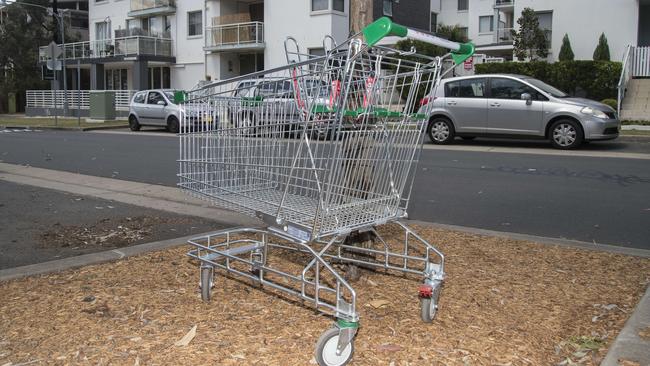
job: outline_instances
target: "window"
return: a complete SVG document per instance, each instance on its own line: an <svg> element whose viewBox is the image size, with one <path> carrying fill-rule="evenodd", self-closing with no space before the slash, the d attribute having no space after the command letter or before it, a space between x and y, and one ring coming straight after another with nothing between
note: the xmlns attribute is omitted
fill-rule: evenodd
<svg viewBox="0 0 650 366"><path fill-rule="evenodd" d="M476 78L474 79L468 79L447 83L445 85L445 97L471 98L486 98L486 78Z"/></svg>
<svg viewBox="0 0 650 366"><path fill-rule="evenodd" d="M160 101L164 101L164 99L162 95L160 93L156 92L149 92L147 100L147 104L156 104Z"/></svg>
<svg viewBox="0 0 650 366"><path fill-rule="evenodd" d="M430 19L430 29L428 29L432 32L436 32L437 28L437 13L433 12L431 12Z"/></svg>
<svg viewBox="0 0 650 366"><path fill-rule="evenodd" d="M188 12L188 36L197 36L202 35L202 27L203 29L202 20L202 11L194 11L192 12Z"/></svg>
<svg viewBox="0 0 650 366"><path fill-rule="evenodd" d="M383 0L383 15L391 17L393 16L393 1L391 0Z"/></svg>
<svg viewBox="0 0 650 366"><path fill-rule="evenodd" d="M105 84L106 90L128 90L128 82L127 69L105 69Z"/></svg>
<svg viewBox="0 0 650 366"><path fill-rule="evenodd" d="M140 92L135 94L133 101L135 103L144 103L145 99L146 92Z"/></svg>
<svg viewBox="0 0 650 366"><path fill-rule="evenodd" d="M312 6L311 10L314 11L328 10L328 4L329 0L311 0L311 6Z"/></svg>
<svg viewBox="0 0 650 366"><path fill-rule="evenodd" d="M333 9L334 11L345 12L345 0L333 0Z"/></svg>
<svg viewBox="0 0 650 366"><path fill-rule="evenodd" d="M148 67L148 89L166 89L170 88L170 69L167 67Z"/></svg>
<svg viewBox="0 0 650 366"><path fill-rule="evenodd" d="M458 0L458 11L466 11L468 10L468 6L469 0Z"/></svg>
<svg viewBox="0 0 650 366"><path fill-rule="evenodd" d="M98 22L96 23L95 24L95 39L98 40L106 40L111 38L110 35L110 27L108 22Z"/></svg>
<svg viewBox="0 0 650 366"><path fill-rule="evenodd" d="M480 16L479 19L479 33L486 33L493 32L494 30L494 23L493 21L494 17L492 16Z"/></svg>
<svg viewBox="0 0 650 366"><path fill-rule="evenodd" d="M523 93L530 93L534 100L541 100L545 99L542 95L533 88L515 80L502 78L492 78L490 84L491 98L496 99L501 99L520 100Z"/></svg>

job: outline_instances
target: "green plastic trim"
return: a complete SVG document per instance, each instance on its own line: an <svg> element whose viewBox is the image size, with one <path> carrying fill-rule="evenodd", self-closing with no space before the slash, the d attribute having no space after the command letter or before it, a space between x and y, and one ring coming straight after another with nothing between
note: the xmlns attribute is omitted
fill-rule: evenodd
<svg viewBox="0 0 650 366"><path fill-rule="evenodd" d="M335 109L330 108L326 105L322 104L318 104L312 107L312 113L332 113L336 111Z"/></svg>
<svg viewBox="0 0 650 366"><path fill-rule="evenodd" d="M408 31L406 27L392 22L390 18L382 17L367 26L362 31L367 44L370 48L373 46L386 36L391 36L406 37Z"/></svg>
<svg viewBox="0 0 650 366"><path fill-rule="evenodd" d="M350 322L343 319L337 319L337 325L340 329L353 328L358 328L359 326L359 322Z"/></svg>
<svg viewBox="0 0 650 366"><path fill-rule="evenodd" d="M174 102L175 104L179 104L185 101L186 99L186 92L181 90L178 90L174 92Z"/></svg>
<svg viewBox="0 0 650 366"><path fill-rule="evenodd" d="M475 46L471 43L463 43L461 44L460 45L460 49L457 51L453 51L451 55L452 58L455 64L457 65L463 62L473 56L475 50Z"/></svg>

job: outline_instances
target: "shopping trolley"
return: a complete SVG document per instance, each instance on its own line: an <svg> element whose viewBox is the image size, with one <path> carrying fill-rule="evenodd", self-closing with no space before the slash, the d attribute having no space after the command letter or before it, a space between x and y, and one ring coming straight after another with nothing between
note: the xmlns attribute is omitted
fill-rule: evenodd
<svg viewBox="0 0 650 366"><path fill-rule="evenodd" d="M442 253L399 220L405 217L428 117L434 103L423 102L432 95L442 76L442 60L450 57L457 65L473 55L473 46L449 41L394 24L387 18L381 18L365 28L363 32L338 45L329 37L324 40L325 56L315 56L302 53L296 41L290 37L285 42L286 66L209 84L189 94L183 106L180 136L179 185L189 193L222 207L259 218L265 225L260 228L234 228L191 239L192 250L187 254L200 262L200 286L203 300L209 301L216 270L245 278L270 290L294 296L337 319L334 325L317 340L315 357L319 365L345 365L353 355L353 341L359 325L355 291L339 272L338 266L345 264L418 275L423 279L418 289L422 319L430 323L435 315L444 274L444 257ZM381 45L388 36L405 37L452 49L451 53L440 58L417 54L416 49L405 51ZM381 236L378 226L389 223L405 234L399 241ZM196 119L202 115L218 115L213 124L196 125ZM351 236L369 239L362 245L350 240Z"/></svg>

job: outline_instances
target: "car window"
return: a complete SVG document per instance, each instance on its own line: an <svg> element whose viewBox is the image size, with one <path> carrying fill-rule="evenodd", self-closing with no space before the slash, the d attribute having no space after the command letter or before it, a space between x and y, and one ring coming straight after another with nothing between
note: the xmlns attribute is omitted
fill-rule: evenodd
<svg viewBox="0 0 650 366"><path fill-rule="evenodd" d="M523 93L530 93L534 100L545 100L546 98L541 95L538 91L531 87L515 80L503 78L492 78L490 84L491 99L503 99L520 100Z"/></svg>
<svg viewBox="0 0 650 366"><path fill-rule="evenodd" d="M251 96L252 96L253 88L251 87L255 85L255 81L245 81L247 82L242 82L237 86L237 90L235 91L234 96L244 97Z"/></svg>
<svg viewBox="0 0 650 366"><path fill-rule="evenodd" d="M149 92L147 100L147 104L156 104L160 101L164 101L164 99L162 95L160 93L156 92Z"/></svg>
<svg viewBox="0 0 650 366"><path fill-rule="evenodd" d="M168 91L164 92L165 94L165 95L169 101L173 102L175 101L174 92Z"/></svg>
<svg viewBox="0 0 650 366"><path fill-rule="evenodd" d="M459 85L458 92L458 97L465 98L484 98L486 95L486 78L479 78L477 79L471 79L461 80Z"/></svg>
<svg viewBox="0 0 650 366"><path fill-rule="evenodd" d="M143 103L145 102L145 98L146 92L138 92L134 97L133 102L136 103Z"/></svg>
<svg viewBox="0 0 650 366"><path fill-rule="evenodd" d="M276 95L275 94L277 85L277 82L273 81L274 82L266 82L259 85L258 86L258 93L263 96L267 97Z"/></svg>
<svg viewBox="0 0 650 366"><path fill-rule="evenodd" d="M449 82L445 84L445 96L448 97L458 97L459 93L460 81L457 81L453 82Z"/></svg>

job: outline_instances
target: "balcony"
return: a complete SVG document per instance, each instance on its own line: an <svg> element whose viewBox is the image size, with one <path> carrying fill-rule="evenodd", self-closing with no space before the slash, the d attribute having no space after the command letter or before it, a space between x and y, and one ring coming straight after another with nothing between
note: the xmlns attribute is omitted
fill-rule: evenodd
<svg viewBox="0 0 650 366"><path fill-rule="evenodd" d="M514 10L514 0L495 0L494 4L494 8L503 9L501 10L506 10L510 9Z"/></svg>
<svg viewBox="0 0 650 366"><path fill-rule="evenodd" d="M176 7L175 0L131 0L131 8L128 14L129 17L140 17L160 15L171 14L176 12Z"/></svg>
<svg viewBox="0 0 650 366"><path fill-rule="evenodd" d="M110 39L71 43L67 43L61 46L64 52L66 60L75 60L80 59L85 60L97 58L150 56L169 57L173 57L172 52L172 40L163 38L135 36ZM46 51L47 46L39 47L39 61L43 62L47 61Z"/></svg>
<svg viewBox="0 0 650 366"><path fill-rule="evenodd" d="M264 26L262 22L246 22L240 23L210 26L206 27L206 45L204 48L205 51L217 52L224 52L232 50L241 51L263 50L265 48L264 37Z"/></svg>
<svg viewBox="0 0 650 366"><path fill-rule="evenodd" d="M496 38L496 43L501 44L508 44L513 42L513 39L512 32L514 28L498 28L497 31L496 35L497 39Z"/></svg>

